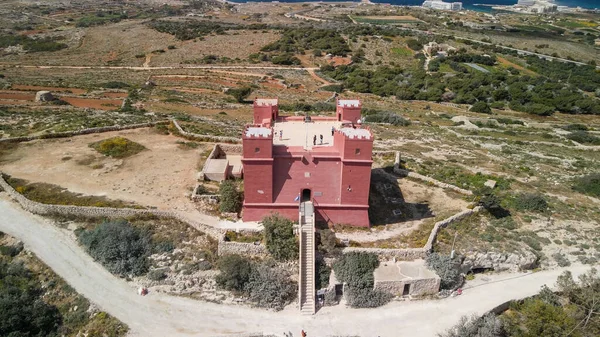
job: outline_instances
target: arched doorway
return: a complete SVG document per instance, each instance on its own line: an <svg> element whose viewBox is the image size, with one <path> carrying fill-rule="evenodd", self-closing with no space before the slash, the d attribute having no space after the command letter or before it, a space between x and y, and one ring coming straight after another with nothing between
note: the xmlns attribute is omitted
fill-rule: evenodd
<svg viewBox="0 0 600 337"><path fill-rule="evenodd" d="M302 189L301 200L303 202L311 201L311 190L309 189Z"/></svg>

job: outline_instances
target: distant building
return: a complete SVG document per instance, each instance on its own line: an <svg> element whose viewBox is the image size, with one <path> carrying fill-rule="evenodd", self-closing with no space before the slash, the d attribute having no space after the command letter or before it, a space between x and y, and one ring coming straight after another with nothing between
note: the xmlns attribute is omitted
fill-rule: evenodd
<svg viewBox="0 0 600 337"><path fill-rule="evenodd" d="M369 227L368 207L373 143L373 135L369 129L361 125L361 101L351 99L341 99L336 102L336 117L280 116L277 99L256 99L254 103L254 115L253 124L246 126L242 136L243 149L242 156L244 187L243 221L258 221L274 212L291 219L298 219L299 205L304 202L313 202L317 220L346 225Z"/></svg>
<svg viewBox="0 0 600 337"><path fill-rule="evenodd" d="M519 0L515 7L523 7L523 12L534 13L550 13L558 11L558 7L553 1L545 0Z"/></svg>
<svg viewBox="0 0 600 337"><path fill-rule="evenodd" d="M433 57L438 56L440 57L447 56L448 52L454 51L457 49L447 44L439 44L435 42L429 42L428 44L424 45L423 50L428 56Z"/></svg>
<svg viewBox="0 0 600 337"><path fill-rule="evenodd" d="M462 4L462 2L446 2L434 0L432 1L424 1L422 5L422 7L426 8L430 8L440 10L446 10L459 11L463 9Z"/></svg>

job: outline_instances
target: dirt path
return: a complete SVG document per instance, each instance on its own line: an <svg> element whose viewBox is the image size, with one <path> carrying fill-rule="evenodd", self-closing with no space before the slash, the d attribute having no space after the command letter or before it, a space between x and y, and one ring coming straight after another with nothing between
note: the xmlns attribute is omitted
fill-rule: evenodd
<svg viewBox="0 0 600 337"><path fill-rule="evenodd" d="M152 58L152 54L147 54L145 58L145 61L142 66L144 68L149 68L149 64L150 64Z"/></svg>
<svg viewBox="0 0 600 337"><path fill-rule="evenodd" d="M317 75L314 69L310 68L306 68L311 77L318 81L323 83L323 86L329 85L333 84L332 83L322 78Z"/></svg>
<svg viewBox="0 0 600 337"><path fill-rule="evenodd" d="M276 70L298 70L302 71L307 70L318 70L318 67L305 68L303 67L292 67L270 66L210 66L206 65L194 66L161 66L157 67L131 66L72 66L64 65L50 66L20 65L1 63L0 64L5 67L25 68L42 69L112 69L117 70L121 69L136 70L161 70L184 69L253 69Z"/></svg>
<svg viewBox="0 0 600 337"><path fill-rule="evenodd" d="M553 285L557 277L564 269L524 274L504 274L494 275L463 292L462 296L436 301L430 300L392 303L380 309L351 309L340 306L324 308L314 316L301 316L294 304L279 313L239 306L221 305L156 293L143 297L136 295L134 286L113 276L93 260L79 247L71 233L55 226L41 218L27 213L10 202L2 192L0 199L0 230L23 241L30 250L79 292L103 309L130 326L132 336L217 336L258 332L283 336L284 332L290 331L298 337L301 329L314 336L344 335L393 337L410 336L433 336L453 325L463 315L480 314L508 300L526 297L535 294L543 284ZM573 265L570 269L575 276L586 271L589 267Z"/></svg>

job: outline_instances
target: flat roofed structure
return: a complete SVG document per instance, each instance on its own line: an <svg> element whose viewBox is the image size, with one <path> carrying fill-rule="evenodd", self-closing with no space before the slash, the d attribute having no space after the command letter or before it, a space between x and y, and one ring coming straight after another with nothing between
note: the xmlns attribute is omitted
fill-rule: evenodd
<svg viewBox="0 0 600 337"><path fill-rule="evenodd" d="M415 261L389 262L381 263L379 267L374 271L374 278L375 288L388 291L393 294L398 295L408 295L415 296L429 294L434 294L439 291L440 283L440 277L433 271L428 269L424 260L413 260Z"/></svg>
<svg viewBox="0 0 600 337"><path fill-rule="evenodd" d="M317 220L338 224L347 224L357 226L369 226L368 211L368 203L372 158L373 137L370 130L359 124L361 104L359 100L338 100L335 117L327 117L279 116L277 107L270 107L278 114L267 123L247 126L243 133L243 151L242 160L244 176L244 202L242 218L246 221L258 221L274 211L294 220L298 218L298 208L301 201L310 201L314 203ZM277 102L272 99L256 99L255 103L254 120L264 121L264 111L260 101Z"/></svg>

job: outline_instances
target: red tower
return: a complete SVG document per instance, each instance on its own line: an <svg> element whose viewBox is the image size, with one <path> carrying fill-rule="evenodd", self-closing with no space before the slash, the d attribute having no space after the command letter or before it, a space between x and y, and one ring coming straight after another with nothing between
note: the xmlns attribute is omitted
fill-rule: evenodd
<svg viewBox="0 0 600 337"><path fill-rule="evenodd" d="M277 106L270 106L271 112L275 112L275 118L268 123L262 122L256 125L246 127L243 134L244 197L243 216L244 221L258 221L273 211L295 220L298 216L298 208L300 201L310 200L314 202L317 219L337 224L347 224L357 226L369 226L368 213L368 204L372 157L373 137L369 129L350 124L360 120L360 101L354 100L347 104L339 105L340 100L338 104L338 117L314 117L311 122L305 122L303 117L287 116L277 116ZM254 120L266 121L264 105L255 103ZM340 121L340 116L345 122Z"/></svg>

